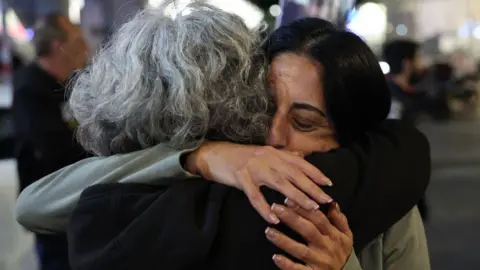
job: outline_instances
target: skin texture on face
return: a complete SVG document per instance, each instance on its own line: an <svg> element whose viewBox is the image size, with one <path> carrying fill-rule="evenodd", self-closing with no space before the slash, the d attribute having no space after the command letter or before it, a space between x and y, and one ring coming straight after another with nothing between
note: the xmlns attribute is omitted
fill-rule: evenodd
<svg viewBox="0 0 480 270"><path fill-rule="evenodd" d="M325 106L322 68L321 64L312 60L302 55L291 53L282 53L272 60L268 76L270 90L276 102L276 111L267 140L267 144L277 148L301 152L306 154L317 151L324 152L339 147L333 128L326 114L326 106Z"/></svg>
<svg viewBox="0 0 480 270"><path fill-rule="evenodd" d="M80 28L74 25L66 18L60 18L59 22L61 26L67 34L68 38L64 41L62 41L57 44L59 53L64 60L66 66L72 71L83 68L85 66L87 59L87 48L85 40L82 32Z"/></svg>

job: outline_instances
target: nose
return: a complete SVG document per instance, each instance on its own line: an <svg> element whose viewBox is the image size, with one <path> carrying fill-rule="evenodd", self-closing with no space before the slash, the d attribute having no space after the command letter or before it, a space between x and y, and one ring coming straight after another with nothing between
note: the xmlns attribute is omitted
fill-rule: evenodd
<svg viewBox="0 0 480 270"><path fill-rule="evenodd" d="M287 121L281 117L275 116L273 119L272 123L267 139L267 145L273 146L274 147L278 149L283 149L287 147L288 135L287 125Z"/></svg>

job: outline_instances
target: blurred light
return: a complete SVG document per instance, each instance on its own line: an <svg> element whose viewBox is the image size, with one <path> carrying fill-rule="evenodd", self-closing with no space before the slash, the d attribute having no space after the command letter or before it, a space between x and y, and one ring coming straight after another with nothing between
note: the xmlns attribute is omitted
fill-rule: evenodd
<svg viewBox="0 0 480 270"><path fill-rule="evenodd" d="M18 41L28 41L28 34L26 30L22 24L21 23L13 9L8 9L6 15L7 31L9 36L15 40ZM2 15L0 13L0 21L1 19ZM2 27L1 29L0 27L1 31L3 31Z"/></svg>
<svg viewBox="0 0 480 270"><path fill-rule="evenodd" d="M347 17L347 24L351 22L351 21L355 19L355 18L358 14L358 9L355 7L353 8L348 12Z"/></svg>
<svg viewBox="0 0 480 270"><path fill-rule="evenodd" d="M34 30L31 28L27 28L26 30L27 36L27 40L29 41L33 39L34 34Z"/></svg>
<svg viewBox="0 0 480 270"><path fill-rule="evenodd" d="M444 35L440 37L439 44L439 49L441 53L445 54L449 54L454 52L457 47L457 38L453 36Z"/></svg>
<svg viewBox="0 0 480 270"><path fill-rule="evenodd" d="M480 25L478 25L473 29L472 33L473 37L477 39L480 39Z"/></svg>
<svg viewBox="0 0 480 270"><path fill-rule="evenodd" d="M281 13L282 11L280 6L278 5L271 5L269 9L269 13L274 17L279 17L277 16L281 15Z"/></svg>
<svg viewBox="0 0 480 270"><path fill-rule="evenodd" d="M165 1L163 0L148 0L148 6L151 7L156 7L160 5Z"/></svg>
<svg viewBox="0 0 480 270"><path fill-rule="evenodd" d="M369 2L360 6L356 15L352 16L352 20L347 26L351 31L361 36L377 36L382 35L385 33L387 25L387 20L386 9L384 5Z"/></svg>
<svg viewBox="0 0 480 270"><path fill-rule="evenodd" d="M462 25L462 26L458 28L457 35L461 38L468 38L470 35L470 26L468 22Z"/></svg>
<svg viewBox="0 0 480 270"><path fill-rule="evenodd" d="M396 33L400 36L406 36L408 33L408 28L403 24L399 24L396 28Z"/></svg>
<svg viewBox="0 0 480 270"><path fill-rule="evenodd" d="M388 23L386 28L386 32L389 34L393 33L394 27L392 23Z"/></svg>
<svg viewBox="0 0 480 270"><path fill-rule="evenodd" d="M245 23L249 28L253 28L258 27L262 23L264 16L263 11L255 5L245 0L231 0L227 1L223 0L208 0L206 2L218 8L230 13L235 14L243 19ZM166 12L172 16L176 16L180 12L184 14L189 11L184 9L186 5L192 2L192 0L180 0L170 4L166 8ZM160 5L166 0L148 0L148 5L151 7L155 7Z"/></svg>
<svg viewBox="0 0 480 270"><path fill-rule="evenodd" d="M293 1L297 4L303 5L305 6L309 4L310 0L295 0Z"/></svg>
<svg viewBox="0 0 480 270"><path fill-rule="evenodd" d="M381 68L383 73L385 74L389 74L390 72L390 67L388 63L383 61L382 61L380 62L379 63L379 64Z"/></svg>
<svg viewBox="0 0 480 270"><path fill-rule="evenodd" d="M69 0L69 17L72 23L77 24L79 24L81 21L81 11L84 6L84 0Z"/></svg>

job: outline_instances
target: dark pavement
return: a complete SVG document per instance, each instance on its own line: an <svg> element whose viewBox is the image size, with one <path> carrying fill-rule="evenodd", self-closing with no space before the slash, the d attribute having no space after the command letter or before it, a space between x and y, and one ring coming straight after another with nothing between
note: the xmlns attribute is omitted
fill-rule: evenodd
<svg viewBox="0 0 480 270"><path fill-rule="evenodd" d="M428 136L431 145L433 169L431 183L426 196L431 209L430 218L426 225L427 234L432 262L432 270L461 270L480 269L480 117L475 119L456 121L444 124L422 123L419 128Z"/></svg>

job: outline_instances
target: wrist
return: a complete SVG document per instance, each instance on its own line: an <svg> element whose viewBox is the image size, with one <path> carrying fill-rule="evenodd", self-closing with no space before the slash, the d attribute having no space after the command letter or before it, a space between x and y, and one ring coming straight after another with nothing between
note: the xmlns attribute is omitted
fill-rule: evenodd
<svg viewBox="0 0 480 270"><path fill-rule="evenodd" d="M184 163L184 169L190 173L195 175L199 175L206 179L209 179L209 170L208 165L205 160L206 150L210 144L209 142L205 142L194 151L190 153L187 154L184 159L185 159Z"/></svg>
<svg viewBox="0 0 480 270"><path fill-rule="evenodd" d="M199 172L197 164L198 153L198 149L192 152L186 153L181 157L181 162L184 169L189 173L196 175L200 175Z"/></svg>

